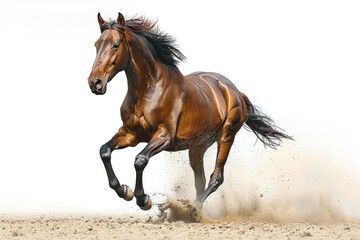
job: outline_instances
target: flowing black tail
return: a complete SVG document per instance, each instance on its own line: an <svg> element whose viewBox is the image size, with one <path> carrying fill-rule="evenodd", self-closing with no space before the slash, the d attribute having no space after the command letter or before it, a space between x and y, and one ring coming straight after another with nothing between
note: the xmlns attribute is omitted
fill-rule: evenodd
<svg viewBox="0 0 360 240"><path fill-rule="evenodd" d="M251 129L258 138L267 146L275 149L277 147L281 144L283 138L294 140L291 136L287 135L281 131L282 129L276 126L274 122L271 118L264 114L254 105L253 105L245 94L241 93L246 105L247 113L245 122L247 126L244 127L248 130Z"/></svg>

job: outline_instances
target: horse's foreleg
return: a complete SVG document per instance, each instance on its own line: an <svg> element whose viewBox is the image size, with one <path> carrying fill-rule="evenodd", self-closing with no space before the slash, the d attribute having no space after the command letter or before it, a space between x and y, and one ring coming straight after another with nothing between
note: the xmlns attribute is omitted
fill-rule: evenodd
<svg viewBox="0 0 360 240"><path fill-rule="evenodd" d="M134 194L137 199L137 204L141 209L146 210L150 209L152 205L150 197L144 193L143 184L142 178L144 169L148 163L150 157L163 150L167 148L170 144L170 135L165 127L160 125L157 132L154 135L147 145L136 157L134 165L136 170L136 182Z"/></svg>
<svg viewBox="0 0 360 240"><path fill-rule="evenodd" d="M117 178L113 170L111 162L111 154L113 150L125 148L129 146L135 146L138 142L136 138L132 135L128 133L124 127L121 127L118 133L114 135L114 137L100 148L100 155L104 165L108 178L110 187L115 190L119 197L123 198L128 201L132 200L133 194L131 190L128 186L124 185L120 185L120 183Z"/></svg>

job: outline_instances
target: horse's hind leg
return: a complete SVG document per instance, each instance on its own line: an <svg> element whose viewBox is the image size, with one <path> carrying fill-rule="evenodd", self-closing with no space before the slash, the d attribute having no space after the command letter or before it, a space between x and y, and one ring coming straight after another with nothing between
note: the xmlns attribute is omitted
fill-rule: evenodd
<svg viewBox="0 0 360 240"><path fill-rule="evenodd" d="M138 142L136 138L132 135L128 133L124 127L121 127L118 133L114 135L114 137L100 148L100 155L104 165L108 177L109 185L117 193L119 197L123 198L128 201L132 200L133 194L131 190L128 186L124 185L120 185L120 183L117 178L113 170L111 162L111 154L113 150L125 148L129 146L135 146Z"/></svg>
<svg viewBox="0 0 360 240"><path fill-rule="evenodd" d="M196 195L197 198L204 192L205 188L206 181L203 162L203 157L206 150L206 147L202 146L201 147L197 147L195 148L189 149L189 154L190 164L194 172Z"/></svg>
<svg viewBox="0 0 360 240"><path fill-rule="evenodd" d="M228 157L231 148L236 134L240 128L242 126L243 122L241 118L241 112L240 107L234 107L228 114L228 116L224 124L220 137L217 142L218 146L217 157L215 167L210 179L209 184L205 191L197 198L196 203L199 208L202 208L203 203L210 194L217 190L218 187L223 183L224 179L224 166Z"/></svg>

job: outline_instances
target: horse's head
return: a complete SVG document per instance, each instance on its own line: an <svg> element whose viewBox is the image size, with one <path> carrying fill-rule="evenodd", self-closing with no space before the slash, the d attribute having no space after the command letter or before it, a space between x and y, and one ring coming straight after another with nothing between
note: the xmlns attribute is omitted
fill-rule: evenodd
<svg viewBox="0 0 360 240"><path fill-rule="evenodd" d="M100 95L105 94L107 84L118 72L123 70L128 65L129 59L129 52L126 45L124 27L125 29L125 21L123 16L120 12L116 22L105 22L102 18L99 12L98 16L98 20L100 27L101 31L101 35L95 44L96 49L97 53L88 81L90 87L93 93Z"/></svg>

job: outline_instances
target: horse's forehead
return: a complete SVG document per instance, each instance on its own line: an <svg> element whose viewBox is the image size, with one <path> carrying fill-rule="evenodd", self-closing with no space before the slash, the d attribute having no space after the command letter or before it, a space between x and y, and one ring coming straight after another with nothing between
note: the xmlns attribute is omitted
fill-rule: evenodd
<svg viewBox="0 0 360 240"><path fill-rule="evenodd" d="M101 35L99 39L101 41L107 41L109 38L109 30L105 30L107 31L104 31Z"/></svg>
<svg viewBox="0 0 360 240"><path fill-rule="evenodd" d="M110 41L115 40L119 38L119 34L117 34L117 32L113 30L113 31L109 29L110 30L105 30L100 37L100 40L103 41Z"/></svg>

